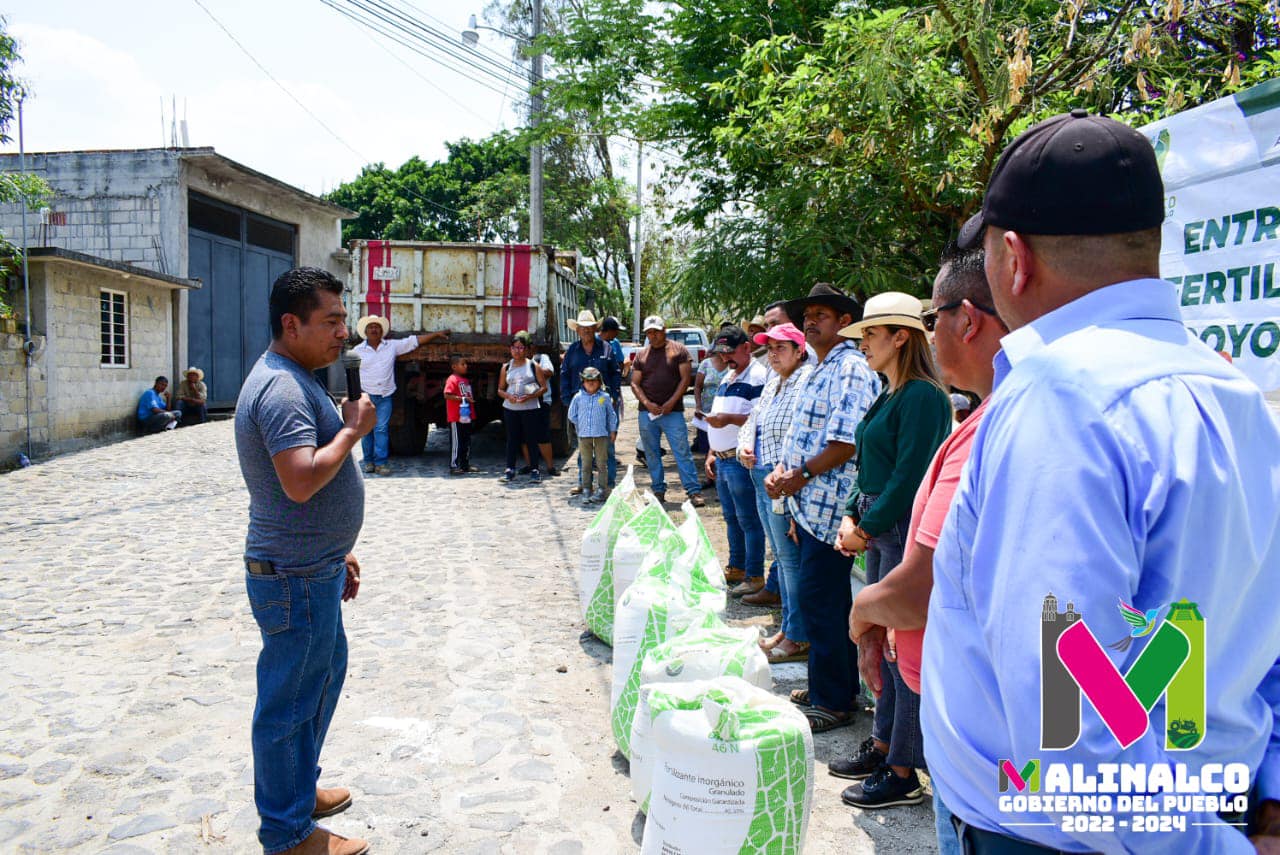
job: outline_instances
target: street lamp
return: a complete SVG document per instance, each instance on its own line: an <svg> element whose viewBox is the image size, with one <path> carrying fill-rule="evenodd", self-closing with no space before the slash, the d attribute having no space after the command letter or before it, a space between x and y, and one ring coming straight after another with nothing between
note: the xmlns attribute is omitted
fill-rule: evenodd
<svg viewBox="0 0 1280 855"><path fill-rule="evenodd" d="M461 32L463 45L474 49L479 43L479 29L486 29L520 42L528 51L531 61L529 83L530 107L530 125L533 135L530 153L530 185L529 244L539 246L543 239L543 147L537 137L543 106L539 85L542 75L542 55L534 46L542 31L542 0L532 0L532 35L528 37L479 24L474 14L469 17L468 28Z"/></svg>

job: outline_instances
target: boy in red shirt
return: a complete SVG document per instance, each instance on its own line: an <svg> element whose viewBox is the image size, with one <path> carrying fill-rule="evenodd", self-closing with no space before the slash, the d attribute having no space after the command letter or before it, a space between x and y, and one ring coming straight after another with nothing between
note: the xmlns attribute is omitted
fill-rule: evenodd
<svg viewBox="0 0 1280 855"><path fill-rule="evenodd" d="M459 354L454 354L449 357L452 372L445 384L444 395L451 440L450 475L460 475L476 471L469 462L474 402L472 387L466 378L467 364L466 358Z"/></svg>

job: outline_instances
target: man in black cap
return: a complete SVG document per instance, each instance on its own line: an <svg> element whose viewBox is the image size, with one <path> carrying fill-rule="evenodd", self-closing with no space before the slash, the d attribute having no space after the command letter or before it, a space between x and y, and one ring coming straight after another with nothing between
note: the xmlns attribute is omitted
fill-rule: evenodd
<svg viewBox="0 0 1280 855"><path fill-rule="evenodd" d="M1010 329L995 360L995 388L938 542L923 659L922 725L932 783L955 816L965 852L1121 851L1254 852L1250 842L1209 807L1167 810L1161 832L1103 815L1078 824L1040 804L1022 812L999 799L998 769L1021 791L1020 764L1036 757L1044 781L1056 769L1073 769L1072 778L1180 767L1207 792L1214 770L1233 763L1253 781L1250 815L1230 818L1265 836L1280 830L1280 710L1280 624L1273 616L1280 589L1280 428L1257 387L1183 327L1177 289L1158 277L1165 195L1152 147L1141 134L1117 122L1076 110L1033 126L1006 148L992 174L982 209L961 230L961 247L984 246L993 302ZM1131 631L1124 613L1152 615L1134 644L1099 645ZM1122 793L1160 790L1154 777ZM1258 850L1275 852L1280 841L1267 837ZM1191 729L1195 744L1173 736Z"/></svg>
<svg viewBox="0 0 1280 855"><path fill-rule="evenodd" d="M815 733L852 723L859 689L856 649L848 634L847 617L853 601L849 577L853 558L842 556L834 547L843 509L852 492L856 474L854 460L856 427L880 391L880 382L855 343L839 336L839 330L859 320L863 314L857 301L827 283L817 283L806 297L786 303L787 312L818 356L818 362L798 393L799 403L782 446L780 463L764 482L771 499L785 499L787 514L794 520L799 556L796 602L809 635L809 689L793 692L792 699L805 706L805 715Z"/></svg>

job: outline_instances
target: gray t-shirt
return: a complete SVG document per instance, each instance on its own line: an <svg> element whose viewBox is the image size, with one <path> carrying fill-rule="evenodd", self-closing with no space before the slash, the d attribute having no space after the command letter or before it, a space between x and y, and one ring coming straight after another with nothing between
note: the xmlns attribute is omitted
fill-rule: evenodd
<svg viewBox="0 0 1280 855"><path fill-rule="evenodd" d="M300 446L324 447L343 426L341 415L318 381L297 363L269 350L259 359L244 382L236 405L235 436L241 470L250 495L249 521L245 550L246 559L269 561L278 568L300 568L340 561L351 551L362 526L364 510L364 482L350 454L333 479L304 504L287 498L270 458L281 451Z"/></svg>

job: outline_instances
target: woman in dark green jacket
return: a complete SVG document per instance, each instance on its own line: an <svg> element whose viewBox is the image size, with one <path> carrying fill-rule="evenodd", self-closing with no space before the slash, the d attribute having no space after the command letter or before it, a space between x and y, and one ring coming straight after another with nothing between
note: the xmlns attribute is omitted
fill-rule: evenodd
<svg viewBox="0 0 1280 855"><path fill-rule="evenodd" d="M937 371L921 317L923 308L920 300L905 293L889 292L869 298L861 321L840 331L843 336L862 339L861 348L871 368L886 377L886 388L866 413L855 433L858 477L838 535L837 548L848 555L865 552L867 584L876 583L901 563L907 540L913 500L932 457L951 429L953 410ZM923 802L924 794L915 770L925 767L919 717L919 696L905 684L890 652L881 663L882 692L877 701L872 734L853 758L839 759L828 765L834 776L865 780L846 789L841 797L846 803L868 809Z"/></svg>

